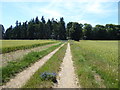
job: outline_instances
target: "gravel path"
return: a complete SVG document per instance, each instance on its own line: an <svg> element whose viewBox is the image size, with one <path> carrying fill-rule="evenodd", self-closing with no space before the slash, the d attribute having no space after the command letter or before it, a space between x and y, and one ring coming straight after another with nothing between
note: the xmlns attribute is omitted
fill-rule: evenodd
<svg viewBox="0 0 120 90"><path fill-rule="evenodd" d="M32 48L32 49L18 50L13 52L2 54L0 54L0 58L2 58L2 66L8 65L7 64L7 62L10 61L15 61L19 60L25 55L32 51L41 51L45 49L54 45L57 45L55 44L51 44L43 46ZM57 42L57 44L58 44L58 43Z"/></svg>
<svg viewBox="0 0 120 90"><path fill-rule="evenodd" d="M30 67L21 72L15 76L16 77L12 79L7 83L6 84L6 85L0 87L0 89L3 88L19 88L23 86L30 78L43 64L44 66L44 63L52 57L64 44L61 45L61 46L53 51L49 54L42 58L43 59L38 60L38 62L37 62Z"/></svg>
<svg viewBox="0 0 120 90"><path fill-rule="evenodd" d="M57 79L58 83L54 88L79 88L80 86L78 84L78 80L75 74L73 64L71 52L70 48L70 44L68 42L68 45L65 56L62 63L61 67L61 71L60 71Z"/></svg>

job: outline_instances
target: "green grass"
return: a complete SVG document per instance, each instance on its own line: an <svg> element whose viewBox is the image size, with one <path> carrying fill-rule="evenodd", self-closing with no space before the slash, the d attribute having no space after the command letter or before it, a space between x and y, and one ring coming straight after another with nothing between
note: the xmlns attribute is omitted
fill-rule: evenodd
<svg viewBox="0 0 120 90"><path fill-rule="evenodd" d="M40 76L43 72L58 73L61 63L64 57L66 51L67 45L66 44L61 48L60 49L60 50L55 53L41 68L29 79L31 80L27 80L29 81L22 87L25 88L51 88L53 84L53 82L49 80L47 81L42 80Z"/></svg>
<svg viewBox="0 0 120 90"><path fill-rule="evenodd" d="M35 62L49 53L61 45L63 43L59 43L59 44L52 46L42 51L38 52L31 52L26 55L20 60L16 61L12 61L7 64L7 66L0 68L1 70L2 68L2 80L3 84L10 80L11 76L12 77L17 73L21 71Z"/></svg>
<svg viewBox="0 0 120 90"><path fill-rule="evenodd" d="M118 42L116 41L92 41L88 40L84 41L81 40L80 42L71 42L71 49L73 57L74 64L76 68L76 72L78 76L80 85L84 88L99 88L103 86L103 85L107 88L118 88ZM101 81L95 79L95 76L96 74L100 76L101 80Z"/></svg>
<svg viewBox="0 0 120 90"><path fill-rule="evenodd" d="M24 49L33 48L34 47L41 46L45 45L59 42L60 41L46 40L1 40L0 42L2 45L2 47L0 47L0 50L2 50L2 53L7 53L13 51Z"/></svg>

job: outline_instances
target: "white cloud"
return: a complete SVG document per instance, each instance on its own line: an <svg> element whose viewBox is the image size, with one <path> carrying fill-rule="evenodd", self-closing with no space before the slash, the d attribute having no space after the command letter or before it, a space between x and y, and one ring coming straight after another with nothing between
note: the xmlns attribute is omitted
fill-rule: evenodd
<svg viewBox="0 0 120 90"><path fill-rule="evenodd" d="M0 23L2 23L2 4L0 2L0 14L1 12L0 17Z"/></svg>
<svg viewBox="0 0 120 90"><path fill-rule="evenodd" d="M28 17L32 17L31 18L38 16L38 17L41 16L39 17L44 16L45 16L46 19L50 18L49 19L53 18L57 19L64 16L60 11L55 8L53 8L53 6L55 3L56 2L52 2L50 3L46 6L41 6L37 5L31 6L29 4L25 3L15 4L15 7L19 8L20 12L24 13L25 12L28 14L24 14Z"/></svg>
<svg viewBox="0 0 120 90"><path fill-rule="evenodd" d="M54 18L52 17L57 18L58 18L62 16L62 15L59 11L48 9L50 10L46 9L42 9L38 11L44 15L47 15L48 18Z"/></svg>
<svg viewBox="0 0 120 90"><path fill-rule="evenodd" d="M111 9L114 7L109 8L110 6L110 5L106 3L106 5L102 4L105 2L117 2L120 0L2 0L0 1L7 2L35 2L39 2L37 5L30 3L32 4L30 5L26 3L20 3L16 4L16 8L18 8L20 9L19 12L24 14L23 16L25 17L25 16L30 18L30 19L37 16L39 17L39 16L41 17L42 15L45 16L46 21L49 17L50 19L52 18L59 19L60 17L64 17L66 21L75 21L81 23L89 23L93 25L93 26L101 22L100 17L102 18L103 17L108 17L109 14L109 17L112 12L116 13L118 11ZM47 2L47 4L43 5L42 6L41 2ZM39 3L41 4L39 5L38 5Z"/></svg>
<svg viewBox="0 0 120 90"><path fill-rule="evenodd" d="M76 13L77 11L77 9L81 9L81 16L87 13L99 14L103 14L109 11L110 10L108 10L103 7L106 7L102 5L102 2L114 2L112 1L116 2L120 0L3 0L3 2L7 1L20 2L18 1L23 2L49 2L49 4L45 7L43 8L45 8L44 11L42 10L43 12L47 13L51 15L53 15L52 13L55 13L53 14L57 16L61 16L62 15L61 11L63 10L59 9L59 8L63 6L65 8L67 9L65 10L70 10L65 12L66 13L70 13L68 12L73 10L74 13L76 9ZM33 9L31 7L21 6L21 8L29 10L31 12L36 11L34 6ZM38 12L33 12L35 13L31 13L34 14ZM75 3L76 1L77 3L77 4ZM38 9L40 8L38 7L37 7ZM55 9L57 10L54 10Z"/></svg>
<svg viewBox="0 0 120 90"><path fill-rule="evenodd" d="M93 13L103 13L104 11L102 8L102 6L100 2L98 2L100 3L96 2L92 4L88 4L86 8L87 11Z"/></svg>
<svg viewBox="0 0 120 90"><path fill-rule="evenodd" d="M90 21L84 20L79 20L78 23L86 24L85 23L91 24Z"/></svg>

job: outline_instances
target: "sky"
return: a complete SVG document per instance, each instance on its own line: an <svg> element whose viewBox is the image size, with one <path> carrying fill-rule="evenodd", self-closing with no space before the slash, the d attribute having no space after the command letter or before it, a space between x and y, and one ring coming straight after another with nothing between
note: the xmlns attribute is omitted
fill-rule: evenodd
<svg viewBox="0 0 120 90"><path fill-rule="evenodd" d="M5 30L6 29L10 27L11 25L14 26L17 19L20 22L30 21L31 19L36 17L37 15L39 19L40 20L43 15L45 19L46 20L51 19L53 18L58 20L59 22L60 17L64 17L64 20L66 24L69 22L76 22L84 24L85 23L92 24L90 25L94 26L98 24L102 25L109 24L118 24L118 4L119 0L1 0L0 3L0 24L4 25Z"/></svg>

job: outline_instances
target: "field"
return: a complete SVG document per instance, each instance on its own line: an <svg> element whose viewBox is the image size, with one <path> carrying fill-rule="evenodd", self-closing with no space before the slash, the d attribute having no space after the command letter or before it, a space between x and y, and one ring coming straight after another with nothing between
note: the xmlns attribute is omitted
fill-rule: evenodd
<svg viewBox="0 0 120 90"><path fill-rule="evenodd" d="M0 51L2 48L2 53L5 53L18 50L22 49L26 49L35 47L44 45L58 42L59 41L47 40L4 40L0 41L0 42L2 46L1 48L0 46Z"/></svg>
<svg viewBox="0 0 120 90"><path fill-rule="evenodd" d="M48 62L35 73L25 85L25 86L22 87L25 88L51 88L54 83L50 80L45 81L40 78L40 74L43 74L41 73L48 71L46 72L52 73L56 73L56 75L59 71L60 66L64 57L67 46L66 44L61 48L60 49L55 55L50 58Z"/></svg>
<svg viewBox="0 0 120 90"><path fill-rule="evenodd" d="M78 42L71 41L71 47L73 58L74 64L76 68L76 72L78 76L80 85L83 87L90 88L108 88L117 88L118 86L118 41L84 41L80 40L82 41Z"/></svg>
<svg viewBox="0 0 120 90"><path fill-rule="evenodd" d="M17 73L21 72L22 71L33 63L34 63L41 58L48 54L55 49L61 45L61 41L60 44L59 41L43 40L22 40L24 41L20 40L4 40L2 41L3 47L2 46L3 50L5 47L6 51L8 48L12 48L13 49L17 47L17 48L22 46L27 49L28 49L28 46L32 46L37 45L40 46L44 46L48 44L58 43L58 44L52 46L41 51L32 51L27 54L25 54L22 58L18 58L17 60L10 61L6 63L8 64L6 65L1 68L1 67L0 65L0 70L2 70L2 81L3 85L4 83L9 81L11 77L12 77ZM9 54L7 55L8 57L9 59ZM16 51L16 50L17 49L13 50ZM10 42L10 46L9 44ZM30 47L32 48L34 47ZM20 47L19 49L21 49ZM1 75L1 71L0 73Z"/></svg>
<svg viewBox="0 0 120 90"><path fill-rule="evenodd" d="M32 66L39 61L44 62L42 60L46 55L51 54L54 50L59 49L50 58L50 56L45 59L49 59L40 67L36 67L34 68L38 68L32 76L28 79L24 85L22 85L22 82L20 82L23 88L53 88L55 83L51 80L44 80L39 76L45 72L50 73L54 73L56 74L58 79L59 79L59 73L61 70L60 66L63 67L62 64L64 60L65 55L67 55L67 59L71 56L72 60L67 62L69 66L70 67L64 67L65 70L67 70L66 73L72 71L70 66L74 66L75 72L73 73L75 73L78 79L78 83L81 89L82 88L118 88L118 84L119 80L118 75L118 41L111 41L91 40L80 40L79 42L70 40L71 41L65 41L45 40L3 40L2 43L2 47L1 48L3 52L1 56L7 55L9 59L10 54L15 54L12 52L17 52L17 51L21 52L20 50L24 50L22 52L26 52L24 51L27 50L36 49L33 51L31 51L23 55L23 57L15 60L8 61L6 65L1 67L0 69L2 72L2 79L1 77L2 82L1 85L7 85L7 82L10 82L12 87L14 85L12 81L11 83L10 80L15 77L20 73ZM68 43L70 43L71 54L70 55L70 51L66 51L68 50ZM18 78L14 83L22 80ZM37 51L38 47L42 47L44 49L38 48L42 50L38 50ZM70 62L73 61L73 65L70 65L69 62ZM61 78L67 77L67 74L63 74L65 75ZM70 81L65 84L70 85ZM31 73L33 72L30 69ZM46 45L50 45L49 47ZM66 78L66 80L68 79L70 78ZM24 76L20 76L23 77L24 79ZM63 65L66 66L66 64ZM27 74L26 72L25 75Z"/></svg>

